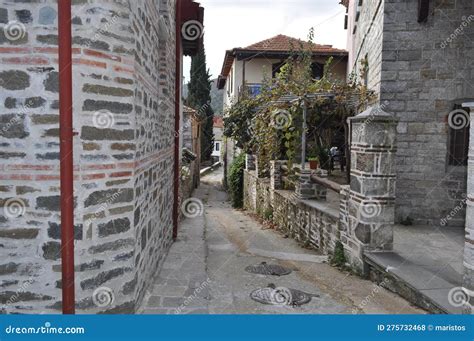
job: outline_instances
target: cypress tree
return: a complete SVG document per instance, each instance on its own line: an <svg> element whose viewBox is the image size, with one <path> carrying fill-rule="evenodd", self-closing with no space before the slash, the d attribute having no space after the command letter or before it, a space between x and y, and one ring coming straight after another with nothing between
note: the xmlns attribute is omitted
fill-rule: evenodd
<svg viewBox="0 0 474 341"><path fill-rule="evenodd" d="M211 83L209 71L206 64L206 57L204 48L202 48L200 52L195 56L192 57L191 66L191 77L188 86L189 91L187 101L187 105L197 110L201 120L202 131L201 136L201 159L204 161L210 160L213 148L214 139L213 130L213 119L214 113L211 107Z"/></svg>

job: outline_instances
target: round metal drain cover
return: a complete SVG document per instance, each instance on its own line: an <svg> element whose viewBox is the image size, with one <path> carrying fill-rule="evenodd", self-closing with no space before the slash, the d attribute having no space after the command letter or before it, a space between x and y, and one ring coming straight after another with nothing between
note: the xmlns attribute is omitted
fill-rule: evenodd
<svg viewBox="0 0 474 341"><path fill-rule="evenodd" d="M250 273L256 274L269 275L281 276L290 274L292 271L289 269L279 265L275 264L268 264L265 262L260 263L262 264L255 265L251 265L246 267L245 270Z"/></svg>
<svg viewBox="0 0 474 341"><path fill-rule="evenodd" d="M260 303L265 304L284 306L300 306L306 304L310 302L312 296L318 296L316 295L312 295L299 290L283 287L276 287L273 285L263 288L259 288L250 293L250 298Z"/></svg>

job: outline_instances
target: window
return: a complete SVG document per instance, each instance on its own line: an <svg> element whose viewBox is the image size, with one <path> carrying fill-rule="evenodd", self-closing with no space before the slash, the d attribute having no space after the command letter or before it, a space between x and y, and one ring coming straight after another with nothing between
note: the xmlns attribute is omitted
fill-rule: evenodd
<svg viewBox="0 0 474 341"><path fill-rule="evenodd" d="M272 64L272 78L275 78L279 72L280 72L282 67L285 63L283 60L282 62L280 62Z"/></svg>
<svg viewBox="0 0 474 341"><path fill-rule="evenodd" d="M215 146L214 150L217 152L221 151L220 150L220 142L215 142Z"/></svg>
<svg viewBox="0 0 474 341"><path fill-rule="evenodd" d="M469 139L469 131L470 127L469 122L470 117L469 114L469 108L464 108L460 105L455 105L453 110L448 116L448 122L449 130L448 135L448 165L455 166L466 166L468 161Z"/></svg>
<svg viewBox="0 0 474 341"><path fill-rule="evenodd" d="M312 78L318 80L322 78L324 73L324 65L322 64L316 63L312 63L311 68L312 74Z"/></svg>

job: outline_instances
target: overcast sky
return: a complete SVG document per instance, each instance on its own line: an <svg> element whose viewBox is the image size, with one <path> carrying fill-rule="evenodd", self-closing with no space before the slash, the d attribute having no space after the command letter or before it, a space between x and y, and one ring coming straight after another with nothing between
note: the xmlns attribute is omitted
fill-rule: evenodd
<svg viewBox="0 0 474 341"><path fill-rule="evenodd" d="M213 78L217 78L221 71L225 50L237 47L245 47L251 44L267 39L276 35L282 34L306 40L311 27L315 27L315 43L324 44L330 44L338 48L346 48L346 32L343 27L345 8L339 4L339 0L197 0L205 9L204 23L205 27L205 34L204 38L208 67ZM185 58L184 67L184 75L187 82L189 79L190 58Z"/></svg>

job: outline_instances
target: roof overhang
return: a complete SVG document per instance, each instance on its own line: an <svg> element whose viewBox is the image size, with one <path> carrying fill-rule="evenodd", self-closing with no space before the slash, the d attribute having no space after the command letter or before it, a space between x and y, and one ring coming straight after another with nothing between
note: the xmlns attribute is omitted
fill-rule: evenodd
<svg viewBox="0 0 474 341"><path fill-rule="evenodd" d="M227 50L225 56L223 66L217 82L218 89L223 89L225 85L227 77L231 69L235 59L240 60L249 60L257 58L264 58L281 59L285 59L289 57L294 54L294 52L288 51L262 51L237 48L232 50ZM348 58L348 52L346 51L337 52L333 51L324 52L326 51L319 51L317 52L313 52L313 57L324 56L331 56L335 57Z"/></svg>
<svg viewBox="0 0 474 341"><path fill-rule="evenodd" d="M181 0L181 15L178 22L180 26L181 37L183 54L187 56L195 56L203 46L204 25L204 8L198 3L196 3L192 0Z"/></svg>

